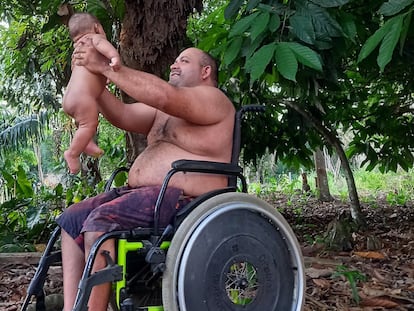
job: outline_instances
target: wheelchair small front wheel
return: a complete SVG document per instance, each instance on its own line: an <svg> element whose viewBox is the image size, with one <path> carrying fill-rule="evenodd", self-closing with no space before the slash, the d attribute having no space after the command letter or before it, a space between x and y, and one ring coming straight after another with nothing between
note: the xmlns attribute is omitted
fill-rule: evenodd
<svg viewBox="0 0 414 311"><path fill-rule="evenodd" d="M234 311L238 310L253 311L299 310L302 308L305 285L303 260L296 237L284 218L269 204L252 196L242 193L225 193L212 198L203 203L192 211L179 227L172 240L167 254L166 269L163 276L162 292L165 311Z"/></svg>

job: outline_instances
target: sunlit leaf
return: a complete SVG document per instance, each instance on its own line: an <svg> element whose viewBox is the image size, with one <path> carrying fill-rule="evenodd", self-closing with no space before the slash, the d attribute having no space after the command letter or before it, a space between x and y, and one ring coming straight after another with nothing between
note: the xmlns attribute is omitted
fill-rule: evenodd
<svg viewBox="0 0 414 311"><path fill-rule="evenodd" d="M262 47L252 55L252 57L247 60L245 67L246 71L251 72L251 81L256 81L264 72L267 66L272 58L275 51L276 46L275 42Z"/></svg>
<svg viewBox="0 0 414 311"><path fill-rule="evenodd" d="M277 44L275 51L275 55L277 67L281 75L287 79L292 81L296 81L296 75L298 68L298 63L295 55L287 43L284 42Z"/></svg>

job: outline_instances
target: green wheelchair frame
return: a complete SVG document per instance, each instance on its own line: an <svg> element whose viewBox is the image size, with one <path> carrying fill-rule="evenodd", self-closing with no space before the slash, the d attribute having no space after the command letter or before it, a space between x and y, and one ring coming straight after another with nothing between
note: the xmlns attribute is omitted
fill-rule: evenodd
<svg viewBox="0 0 414 311"><path fill-rule="evenodd" d="M164 180L155 206L153 227L110 232L101 236L91 248L79 286L73 311L86 311L89 297L93 287L110 281L113 285L112 307L122 311L224 311L301 310L304 302L305 283L303 261L299 245L293 232L282 216L270 205L248 194L246 181L238 164L241 136L241 121L245 112L260 112L264 110L263 106L250 105L242 107L236 114L233 137L233 150L231 163L185 160L175 161ZM230 186L201 195L179 210L172 223L164 228L159 227L159 210L170 178L178 172L192 172L227 175ZM46 311L44 285L48 269L53 264L61 260L61 251L54 248L59 236L60 228L56 228L50 238L27 292L21 311L26 311L33 297L36 298L35 311ZM117 258L115 263L108 253L98 251L102 244L109 239L115 239L117 243ZM98 254L105 256L107 264L106 268L91 274L93 263ZM104 190L109 190L116 174L127 169L121 168L112 173ZM137 259L140 264L132 264Z"/></svg>

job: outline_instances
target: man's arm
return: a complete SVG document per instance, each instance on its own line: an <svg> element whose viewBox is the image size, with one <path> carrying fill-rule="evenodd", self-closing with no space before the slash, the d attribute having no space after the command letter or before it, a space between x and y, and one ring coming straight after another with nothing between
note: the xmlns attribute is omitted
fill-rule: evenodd
<svg viewBox="0 0 414 311"><path fill-rule="evenodd" d="M76 64L86 66L90 71L104 75L130 96L137 100L171 115L184 119L195 124L205 125L217 123L223 120L226 115L233 113L233 106L226 96L218 89L212 86L180 87L176 87L171 85L165 81L151 74L140 71L134 70L122 65L118 71L113 71L108 64L107 59L100 55L88 42L84 42L76 47L74 55Z"/></svg>
<svg viewBox="0 0 414 311"><path fill-rule="evenodd" d="M99 110L107 120L117 127L127 131L141 133L146 135L152 127L156 113L156 109L141 103L125 104L122 102L111 93L105 89L98 100Z"/></svg>
<svg viewBox="0 0 414 311"><path fill-rule="evenodd" d="M106 77L117 85L121 89L133 98L173 116L181 118L193 123L203 125L213 124L221 121L225 115L231 112L232 105L224 94L218 89L211 86L177 87L171 85L165 81L151 74L131 69L125 66L121 66L121 68L116 72L106 69L103 73Z"/></svg>

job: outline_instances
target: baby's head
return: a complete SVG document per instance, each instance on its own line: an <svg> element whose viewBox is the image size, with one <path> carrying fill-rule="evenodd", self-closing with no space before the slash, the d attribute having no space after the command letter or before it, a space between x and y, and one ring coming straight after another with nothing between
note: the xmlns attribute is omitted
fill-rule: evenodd
<svg viewBox="0 0 414 311"><path fill-rule="evenodd" d="M71 16L68 23L69 32L70 38L74 41L84 35L88 33L97 33L105 35L105 33L101 24L97 18L91 14L82 12L80 13L76 13Z"/></svg>

